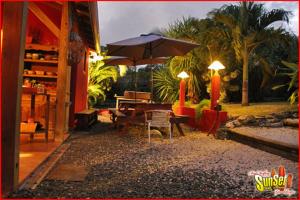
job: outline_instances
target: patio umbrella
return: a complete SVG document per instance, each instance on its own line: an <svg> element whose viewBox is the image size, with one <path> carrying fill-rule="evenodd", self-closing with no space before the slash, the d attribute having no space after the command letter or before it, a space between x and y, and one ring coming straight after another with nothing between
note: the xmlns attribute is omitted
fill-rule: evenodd
<svg viewBox="0 0 300 200"><path fill-rule="evenodd" d="M139 60L150 59L150 65L153 58L161 57L180 56L184 55L199 45L197 44L181 40L173 39L162 36L162 35L150 33L151 34L142 34L141 36L127 39L112 43L107 45L108 51L107 56L124 56L130 58L136 64ZM151 92L153 96L153 73L151 73Z"/></svg>
<svg viewBox="0 0 300 200"><path fill-rule="evenodd" d="M161 64L165 62L168 58L164 57L159 57L152 59L147 59L137 60L135 61L131 58L120 56L113 56L113 57L106 59L103 60L103 62L107 65L121 65L134 66L138 65L153 64Z"/></svg>

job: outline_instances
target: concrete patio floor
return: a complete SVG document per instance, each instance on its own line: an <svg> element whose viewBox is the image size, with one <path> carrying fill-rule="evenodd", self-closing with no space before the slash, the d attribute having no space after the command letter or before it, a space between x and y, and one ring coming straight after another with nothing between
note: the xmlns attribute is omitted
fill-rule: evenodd
<svg viewBox="0 0 300 200"><path fill-rule="evenodd" d="M293 183L293 189L297 191L298 185L298 163L283 158L230 140L218 140L199 132L189 132L183 137L176 136L171 144L167 138L161 140L160 136L154 137L152 144L148 144L146 135L139 137L135 128L130 129L128 134L121 135L111 128L110 124L100 123L89 132L79 132L72 134L67 141L71 145L56 166L65 165L84 168L87 172L85 177L80 181L63 180L58 177L56 181L51 174L34 190L22 190L15 193L12 197L58 198L107 198L162 197L197 198L219 197L223 198L260 197L274 197L272 192L259 192L255 189L253 177L248 177L247 173L251 170L266 170L277 169L281 164L286 168L286 172L294 174ZM74 170L69 171L75 176Z"/></svg>

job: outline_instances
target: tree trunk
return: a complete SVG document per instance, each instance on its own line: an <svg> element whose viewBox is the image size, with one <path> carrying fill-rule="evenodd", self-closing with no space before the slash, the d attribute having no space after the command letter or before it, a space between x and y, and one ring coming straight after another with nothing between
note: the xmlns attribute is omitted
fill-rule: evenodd
<svg viewBox="0 0 300 200"><path fill-rule="evenodd" d="M243 75L242 96L242 106L249 106L248 95L248 56L249 56L246 49L243 53Z"/></svg>

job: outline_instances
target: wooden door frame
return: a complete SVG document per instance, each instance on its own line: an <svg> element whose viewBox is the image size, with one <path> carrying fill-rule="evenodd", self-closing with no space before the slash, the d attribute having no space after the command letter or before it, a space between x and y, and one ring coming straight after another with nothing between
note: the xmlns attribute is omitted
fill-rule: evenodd
<svg viewBox="0 0 300 200"><path fill-rule="evenodd" d="M69 22L70 14L70 9L69 2L62 2L62 12L60 32L59 45L58 71L57 86L57 92L56 96L57 100L56 110L57 108L56 116L55 131L56 137L59 141L63 141L64 139L64 135L68 130L65 129L65 125L68 119L66 119L66 111L68 102L66 102L67 86L67 71L68 61L67 63L68 56L69 38L69 34L70 20Z"/></svg>
<svg viewBox="0 0 300 200"><path fill-rule="evenodd" d="M2 197L17 189L19 178L19 153L20 131L20 115L22 84L23 64L25 48L27 14L28 14L28 2L3 2L3 25L2 64L1 62L2 74L2 97L2 128L1 132L2 140L1 150L2 156Z"/></svg>

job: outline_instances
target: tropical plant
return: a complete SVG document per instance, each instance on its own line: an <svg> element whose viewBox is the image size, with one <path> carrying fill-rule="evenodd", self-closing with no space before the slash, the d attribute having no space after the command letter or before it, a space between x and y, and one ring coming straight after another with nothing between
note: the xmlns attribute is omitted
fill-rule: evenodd
<svg viewBox="0 0 300 200"><path fill-rule="evenodd" d="M294 63L286 62L287 61L282 61L282 63L285 67L286 68L281 68L281 72L280 72L276 75L281 76L287 76L290 78L290 82L286 84L284 84L278 85L273 87L274 90L284 87L288 87L287 90L288 91L292 91L292 93L289 98L290 103L293 104L298 101L298 69L298 64Z"/></svg>
<svg viewBox="0 0 300 200"><path fill-rule="evenodd" d="M97 61L95 62L90 62L89 65L89 71L88 92L88 100L89 106L93 106L94 105L99 101L104 101L106 98L106 92L110 90L113 82L116 82L118 76L118 72L116 68L112 66L105 66L103 62L104 61Z"/></svg>
<svg viewBox="0 0 300 200"><path fill-rule="evenodd" d="M174 103L177 99L179 95L179 79L173 76L173 74L171 72L169 67L163 67L158 70L154 71L153 78L154 86L156 93L156 94L161 101L165 102Z"/></svg>
<svg viewBox="0 0 300 200"><path fill-rule="evenodd" d="M204 109L208 109L210 105L211 101L208 99L205 99L201 100L199 104L195 107L195 112L196 116L195 117L196 119L200 119L202 115L202 113Z"/></svg>
<svg viewBox="0 0 300 200"><path fill-rule="evenodd" d="M188 87L188 96L191 101L195 103L199 102L200 98L208 97L206 87L209 82L209 76L206 80L204 77L209 73L207 67L215 60L219 60L226 65L229 66L226 70L230 71L232 66L237 66L234 55L234 51L230 48L231 46L230 38L220 25L216 24L212 19L198 19L191 17L187 18L184 18L173 23L168 29L164 31L167 36L171 37L195 42L199 44L199 47L190 52L184 56L172 58L170 62L166 64L170 69L174 77L176 75L182 71L186 71L189 75L187 87Z"/></svg>
<svg viewBox="0 0 300 200"><path fill-rule="evenodd" d="M285 41L286 37L286 31L282 28L275 28L270 25L278 21L284 21L288 22L290 13L282 9L275 9L268 11L264 8L264 4L260 4L252 2L242 2L237 5L226 5L209 13L210 18L223 25L225 29L229 34L231 38L232 44L237 60L242 61L243 68L242 105L249 105L248 94L248 68L251 57L255 54L258 47L270 43L274 43L280 41Z"/></svg>

